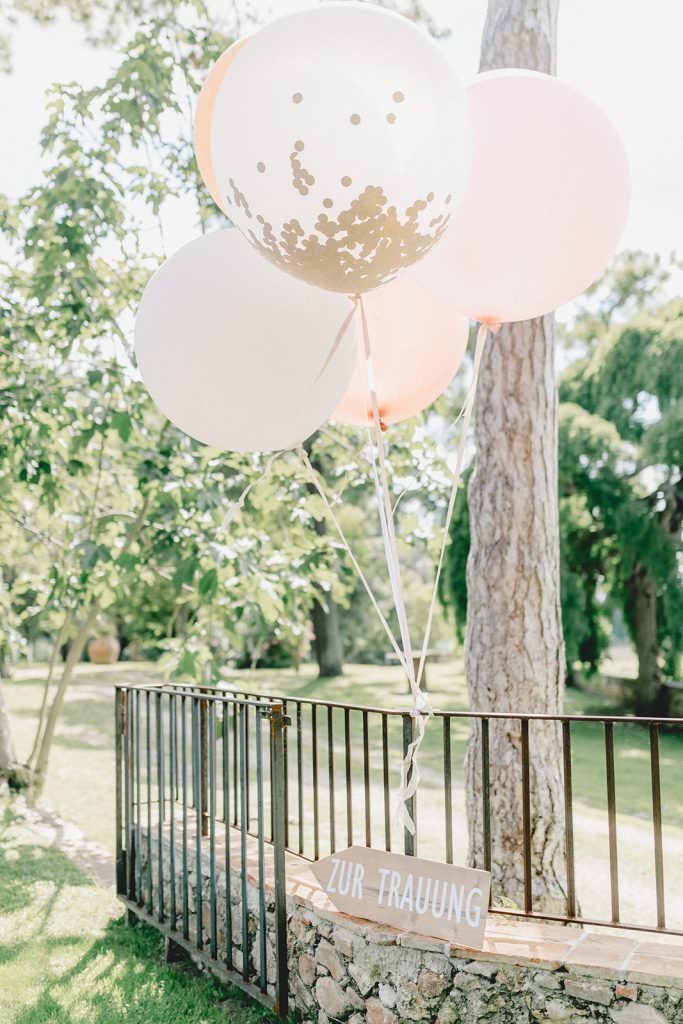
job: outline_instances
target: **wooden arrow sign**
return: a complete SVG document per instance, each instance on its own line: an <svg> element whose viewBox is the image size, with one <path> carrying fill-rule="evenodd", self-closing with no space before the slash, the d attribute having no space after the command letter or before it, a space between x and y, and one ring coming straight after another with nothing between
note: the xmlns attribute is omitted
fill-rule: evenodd
<svg viewBox="0 0 683 1024"><path fill-rule="evenodd" d="M439 938L470 948L482 948L490 890L490 873L372 849L354 846L314 863L312 868L323 889L338 910L353 916L388 924L400 929Z"/></svg>

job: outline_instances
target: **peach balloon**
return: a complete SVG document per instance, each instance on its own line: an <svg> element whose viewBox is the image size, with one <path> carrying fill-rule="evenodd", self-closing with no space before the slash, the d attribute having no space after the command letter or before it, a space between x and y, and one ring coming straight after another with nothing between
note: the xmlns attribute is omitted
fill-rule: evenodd
<svg viewBox="0 0 683 1024"><path fill-rule="evenodd" d="M420 412L434 401L447 387L460 365L467 345L469 324L467 319L436 299L414 280L414 270L403 274L396 280L366 294L363 299L366 314L380 419L384 426L403 420ZM331 418L348 425L366 425L372 418L372 407L368 391L366 361L363 346L359 343L355 366L349 387Z"/></svg>
<svg viewBox="0 0 683 1024"><path fill-rule="evenodd" d="M444 238L416 268L418 279L438 297L472 318L484 322L520 321L547 313L578 295L600 276L616 247L627 219L630 189L628 161L621 138L607 116L591 99L549 75L514 68L479 74L467 88L474 136L474 154L471 176L462 201L454 211Z"/></svg>
<svg viewBox="0 0 683 1024"><path fill-rule="evenodd" d="M194 145L197 162L203 181L217 206L221 207L222 201L215 175L211 153L211 126L215 102L220 86L236 56L249 37L247 36L233 43L218 59L211 68L198 97L195 114L194 137Z"/></svg>

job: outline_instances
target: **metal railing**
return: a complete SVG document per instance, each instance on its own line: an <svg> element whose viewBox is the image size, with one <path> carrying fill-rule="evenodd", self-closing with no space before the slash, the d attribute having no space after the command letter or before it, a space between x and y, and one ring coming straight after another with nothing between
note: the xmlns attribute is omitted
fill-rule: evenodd
<svg viewBox="0 0 683 1024"><path fill-rule="evenodd" d="M117 894L132 916L153 924L166 936L168 957L184 953L202 961L219 979L239 986L285 1017L288 1005L283 748L285 722L282 703L178 687L116 685L116 844Z"/></svg>
<svg viewBox="0 0 683 1024"><path fill-rule="evenodd" d="M482 836L474 848L474 866L493 870L492 913L557 921L683 935L683 902L678 878L665 885L665 838L669 830L674 868L683 855L683 793L671 793L674 810L666 827L663 812L660 741L663 729L667 742L683 738L683 718L654 719L626 716L521 714L436 711L421 752L422 782L408 809L417 827L415 836L394 826L393 801L399 782L400 764L414 735L415 721L409 712L307 698L279 698L291 724L284 737L285 844L290 851L313 861L352 844L383 847L450 863L467 863L465 796L469 781L454 784L472 731L477 733L478 764L470 769L469 785L474 781ZM564 874L561 896L564 911L536 908L533 881L543 867L535 862L534 817L535 740L543 729L553 730L562 804L552 809L561 827ZM518 847L522 877L517 906L496 882L495 852L498 824L490 806L496 787L491 758L499 730L507 732L507 749L518 757ZM650 845L651 860L633 866L632 821L620 821L617 802L618 776L615 749L631 775L630 785L649 794L648 825L641 808L639 840ZM580 790L601 783L602 798L594 807L574 791L578 767ZM575 763L575 740L587 738L592 761ZM595 873L604 875L603 907L594 892ZM629 856L620 858L620 826L624 830ZM629 816L630 806L622 799L621 814ZM673 895L679 896L677 906L670 905Z"/></svg>
<svg viewBox="0 0 683 1024"><path fill-rule="evenodd" d="M117 686L117 855L119 895L133 913L150 921L216 972L287 1012L285 850L312 861L350 845L374 846L451 863L470 863L494 872L491 913L683 935L680 864L683 851L683 794L675 791L672 767L683 745L683 719L437 711L429 724L420 756L422 779L410 809L418 830L414 836L394 824L393 803L399 784L401 762L414 735L415 721L409 712L298 697L281 698L184 686ZM560 859L559 905L549 907L543 889L545 866L536 835L536 797L546 771L554 771L556 838ZM516 893L497 874L500 844L513 845L520 872ZM500 818L501 791L509 801L510 785L497 785L501 748L508 759L504 767L516 779L514 805L503 826ZM634 814L621 786L628 770L631 791L648 794ZM192 882L208 877L208 900L193 900ZM478 836L468 847L466 801ZM247 896L248 873L258 889L258 907ZM472 735L477 741L466 774L462 767ZM216 880L227 878L222 894ZM263 722L271 724L265 740Z"/></svg>

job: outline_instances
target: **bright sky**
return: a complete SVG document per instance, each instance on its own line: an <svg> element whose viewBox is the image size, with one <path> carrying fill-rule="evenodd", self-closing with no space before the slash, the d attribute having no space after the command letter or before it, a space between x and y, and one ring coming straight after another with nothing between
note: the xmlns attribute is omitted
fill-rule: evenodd
<svg viewBox="0 0 683 1024"><path fill-rule="evenodd" d="M680 57L680 43L683 36L683 4L676 0L560 0L559 76L588 94L605 109L622 134L630 158L633 184L631 213L622 245L669 253L676 248L683 255L683 62ZM87 85L100 80L113 60L111 53L93 50L84 43L82 30L64 20L59 25L45 28L22 22L14 40L14 74L0 77L0 123L5 153L0 175L0 190L14 196L39 179L39 131L45 119L44 94L52 82L76 80ZM452 38L442 43L464 81L477 71L479 41L486 7L486 0L424 0L438 22L451 28ZM195 234L191 220L179 213L167 234L168 251L174 250ZM264 18L309 5L300 0L263 0L255 5Z"/></svg>

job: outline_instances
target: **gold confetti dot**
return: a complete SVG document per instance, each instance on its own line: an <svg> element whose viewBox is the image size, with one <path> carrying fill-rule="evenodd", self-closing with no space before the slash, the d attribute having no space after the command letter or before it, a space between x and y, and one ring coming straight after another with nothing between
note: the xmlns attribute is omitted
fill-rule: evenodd
<svg viewBox="0 0 683 1024"><path fill-rule="evenodd" d="M393 95L393 99L396 103L400 103L404 101L405 97L403 91L396 91Z"/></svg>
<svg viewBox="0 0 683 1024"><path fill-rule="evenodd" d="M343 176L341 179L341 183L343 187L348 187L352 184L352 179L348 176Z"/></svg>
<svg viewBox="0 0 683 1024"><path fill-rule="evenodd" d="M351 115L350 120L351 124L356 125L360 124L361 120L360 115L356 113L355 113Z"/></svg>
<svg viewBox="0 0 683 1024"><path fill-rule="evenodd" d="M333 200L330 198L326 198L324 199L323 200L323 206L329 209L333 206Z"/></svg>
<svg viewBox="0 0 683 1024"><path fill-rule="evenodd" d="M294 148L297 152L301 152L304 148L304 144L302 140L297 140L294 144Z"/></svg>
<svg viewBox="0 0 683 1024"><path fill-rule="evenodd" d="M298 92L295 92L292 97L292 101L296 104L301 103L303 98L302 93Z"/></svg>
<svg viewBox="0 0 683 1024"><path fill-rule="evenodd" d="M427 200L428 202L432 202L434 198L434 194L433 192L429 192L427 196Z"/></svg>
<svg viewBox="0 0 683 1024"><path fill-rule="evenodd" d="M394 124L396 121L396 115L393 113L388 113L387 116L387 120L390 124Z"/></svg>
<svg viewBox="0 0 683 1024"><path fill-rule="evenodd" d="M257 163L257 170L260 174L265 172L265 164L261 161Z"/></svg>

